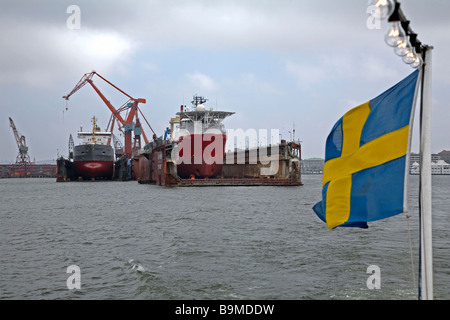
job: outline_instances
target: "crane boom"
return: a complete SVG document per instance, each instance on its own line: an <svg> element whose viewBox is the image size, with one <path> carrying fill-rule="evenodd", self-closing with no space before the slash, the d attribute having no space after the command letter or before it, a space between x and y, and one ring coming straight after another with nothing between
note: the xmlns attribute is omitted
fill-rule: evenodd
<svg viewBox="0 0 450 320"><path fill-rule="evenodd" d="M68 95L62 97L65 99L68 100L70 99L68 98L80 89L86 84L89 79L90 81L95 73L96 75L96 72L94 71L90 73L86 73L80 80L74 88Z"/></svg>
<svg viewBox="0 0 450 320"><path fill-rule="evenodd" d="M73 89L68 95L62 97L66 100L69 100L70 95L71 96L84 86L87 83L89 83L97 93L110 110L114 115L121 123L125 122L120 115L120 114L114 107L106 98L102 93L94 84L92 80L92 77L96 74L103 79L105 79L99 75L99 74L94 71L93 72L84 74L83 76ZM122 92L121 90L114 86L116 88Z"/></svg>
<svg viewBox="0 0 450 320"><path fill-rule="evenodd" d="M130 96L122 90L103 77L100 74L96 73L97 75L98 76L106 82L125 95L132 100L137 101L139 103L146 103L146 99L142 99L142 98L135 99ZM95 72L96 71L92 72L95 73Z"/></svg>
<svg viewBox="0 0 450 320"><path fill-rule="evenodd" d="M112 113L125 130L125 154L130 158L132 154L131 137L131 133L135 124L133 121L136 117L136 124L138 124L138 111L142 113L138 106L139 103L146 103L146 99L139 98L135 99L128 94L94 71L84 74L83 76L71 92L65 96L62 97L68 101L71 95L72 95L80 89L87 83L89 83ZM96 75L120 92L129 98L125 105L117 110L94 84L92 80L94 75ZM139 130L135 130L135 136L142 134L147 144L148 142L146 136L143 130L139 126ZM126 119L123 119L119 112L129 108L129 111ZM139 139L141 137L134 137ZM148 124L147 120L144 118ZM152 131L154 130L150 127Z"/></svg>
<svg viewBox="0 0 450 320"><path fill-rule="evenodd" d="M90 84L100 97L117 119L123 124L125 123L125 122L118 111L117 111L101 92L94 84L90 79L86 81Z"/></svg>
<svg viewBox="0 0 450 320"><path fill-rule="evenodd" d="M14 136L19 150L19 152L16 158L16 164L20 164L24 165L31 164L30 158L28 154L28 148L26 144L26 140L25 136L19 134L15 125L14 122L11 117L9 117L10 125L13 131Z"/></svg>
<svg viewBox="0 0 450 320"><path fill-rule="evenodd" d="M15 125L11 117L9 117L10 125L11 129L12 127L13 133L18 147L20 150L21 138L19 135Z"/></svg>

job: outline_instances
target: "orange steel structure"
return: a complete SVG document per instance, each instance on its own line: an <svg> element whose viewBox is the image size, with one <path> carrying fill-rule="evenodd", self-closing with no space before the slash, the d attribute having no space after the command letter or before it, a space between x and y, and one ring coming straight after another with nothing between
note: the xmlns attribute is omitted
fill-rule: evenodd
<svg viewBox="0 0 450 320"><path fill-rule="evenodd" d="M69 97L79 90L87 83L89 83L112 113L110 120L108 124L108 128L113 131L115 120L116 120L121 124L120 131L124 132L124 154L130 159L140 148L140 136L142 135L146 144L149 142L142 127L137 114L140 113L150 128L155 139L156 135L137 104L142 103L146 103L146 99L139 98L135 99L93 70L91 73L87 73L83 76L70 93L62 97L69 101ZM94 75L96 75L117 90L129 98L130 99L119 108L117 110L94 84L92 79ZM126 110L128 113L125 119L122 117L120 113ZM132 132L134 132L134 144L132 147ZM107 143L110 144L110 139Z"/></svg>

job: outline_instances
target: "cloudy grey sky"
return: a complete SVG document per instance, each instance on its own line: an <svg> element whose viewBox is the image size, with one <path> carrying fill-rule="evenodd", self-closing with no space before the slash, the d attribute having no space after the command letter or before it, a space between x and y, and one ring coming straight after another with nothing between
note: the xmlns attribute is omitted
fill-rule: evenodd
<svg viewBox="0 0 450 320"><path fill-rule="evenodd" d="M1 98L0 145L0 161L14 161L18 151L7 117L12 117L20 133L26 136L31 158L37 160L55 159L58 153L66 156L69 133L75 134L81 125L88 128L92 115L98 116L101 127L106 127L111 113L91 87L87 85L70 98L66 112L66 103L62 96L69 93L83 75L94 70L134 97L148 99L141 108L155 131L161 136L181 104L189 104L195 93L209 98L208 106L237 113L223 122L229 129L278 129L286 140L295 127L295 138L302 141L304 158L324 156L325 139L335 122L348 110L375 97L411 73L413 69L402 62L384 42L387 22L383 21L379 29L370 30L367 26L367 0L318 1L286 0L145 0L124 1L98 0L93 1L3 0L0 6L0 94ZM421 41L434 46L433 55L433 132L432 151L450 150L450 89L450 18L450 2L445 0L402 0L402 8ZM116 108L128 100L97 77L93 80ZM69 29L66 22L71 16L66 9L71 5L78 5L81 11L80 29ZM414 142L412 151L417 151L418 145Z"/></svg>

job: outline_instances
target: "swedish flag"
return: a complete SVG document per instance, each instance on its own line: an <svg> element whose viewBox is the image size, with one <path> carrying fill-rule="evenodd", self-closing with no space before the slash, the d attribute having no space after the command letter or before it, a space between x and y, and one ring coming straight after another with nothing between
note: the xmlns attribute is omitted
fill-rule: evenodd
<svg viewBox="0 0 450 320"><path fill-rule="evenodd" d="M409 150L414 104L419 76L418 69L402 81L377 97L347 112L334 126L326 141L325 162L323 178L322 201L318 202L313 208L316 213L328 226L330 230L339 226L368 228L367 222L386 218L404 212L406 203L405 189L405 179L409 173L406 161Z"/></svg>

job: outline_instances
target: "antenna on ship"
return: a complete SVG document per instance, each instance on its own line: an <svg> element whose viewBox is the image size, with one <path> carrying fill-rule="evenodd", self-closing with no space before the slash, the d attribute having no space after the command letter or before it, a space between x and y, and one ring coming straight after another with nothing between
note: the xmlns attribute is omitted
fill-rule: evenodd
<svg viewBox="0 0 450 320"><path fill-rule="evenodd" d="M295 122L293 122L293 133L292 142L296 141L295 140Z"/></svg>
<svg viewBox="0 0 450 320"><path fill-rule="evenodd" d="M193 101L190 102L194 105L195 105L195 107L204 103L209 100L207 98L206 100L203 96L199 96L195 95L193 97Z"/></svg>

